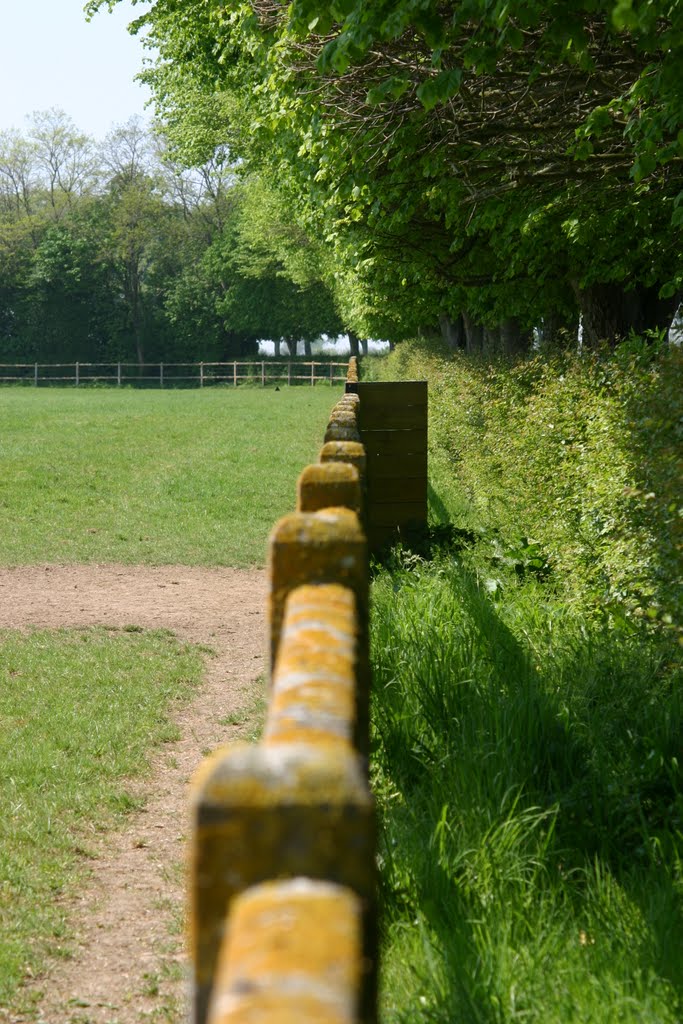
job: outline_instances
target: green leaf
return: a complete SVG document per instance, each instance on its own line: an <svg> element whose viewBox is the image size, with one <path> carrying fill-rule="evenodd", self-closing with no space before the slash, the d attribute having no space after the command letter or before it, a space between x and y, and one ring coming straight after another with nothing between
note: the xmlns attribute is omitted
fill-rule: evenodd
<svg viewBox="0 0 683 1024"><path fill-rule="evenodd" d="M654 171L657 165L656 157L651 153L646 152L639 155L635 161L631 172L634 182L637 184Z"/></svg>
<svg viewBox="0 0 683 1024"><path fill-rule="evenodd" d="M509 26L505 33L505 42L509 45L512 50L521 50L524 44L524 37L522 32L514 26Z"/></svg>
<svg viewBox="0 0 683 1024"><path fill-rule="evenodd" d="M417 95L424 108L428 111L434 108L437 104L445 101L458 93L462 78L462 70L458 68L444 71L422 83L417 90Z"/></svg>
<svg viewBox="0 0 683 1024"><path fill-rule="evenodd" d="M633 0L620 0L615 6L612 13L612 23L617 30L630 30L637 28L638 22L637 16L633 11Z"/></svg>
<svg viewBox="0 0 683 1024"><path fill-rule="evenodd" d="M385 79L377 85L369 88L366 99L369 104L373 105L378 104L389 98L396 100L400 98L406 91L410 85L409 79L398 76L392 76Z"/></svg>

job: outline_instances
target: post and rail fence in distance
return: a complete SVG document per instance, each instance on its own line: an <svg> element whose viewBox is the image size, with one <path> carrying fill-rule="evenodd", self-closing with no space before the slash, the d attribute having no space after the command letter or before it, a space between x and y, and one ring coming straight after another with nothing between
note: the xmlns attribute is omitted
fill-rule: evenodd
<svg viewBox="0 0 683 1024"><path fill-rule="evenodd" d="M375 1024L378 950L374 804L368 781L370 665L369 658L369 577L368 516L379 493L372 482L362 429L364 396L353 357L347 372L347 392L332 409L318 463L305 468L299 477L296 511L280 520L271 532L269 561L270 691L264 735L258 744L236 743L217 749L199 767L191 786L192 831L189 878L192 1024ZM419 414L393 410L391 388L376 391L388 431L421 433L402 440L420 460L408 463L406 481L419 480L426 470L426 385L417 389L392 391L398 407L408 395ZM423 485L407 484L409 512L400 508L400 467L394 462L382 478L393 481L378 540L386 541L390 515L395 514L394 531L427 510L415 497ZM402 441L396 436L389 447L395 461Z"/></svg>
<svg viewBox="0 0 683 1024"><path fill-rule="evenodd" d="M235 387L249 383L264 386L306 384L313 386L320 383L339 384L345 382L348 363L335 361L295 360L283 361L269 358L261 360L234 360L226 362L149 363L94 363L77 362L53 364L36 362L32 363L0 364L0 384L20 384L37 386L61 385L88 386L97 385L144 387L206 387L218 385Z"/></svg>

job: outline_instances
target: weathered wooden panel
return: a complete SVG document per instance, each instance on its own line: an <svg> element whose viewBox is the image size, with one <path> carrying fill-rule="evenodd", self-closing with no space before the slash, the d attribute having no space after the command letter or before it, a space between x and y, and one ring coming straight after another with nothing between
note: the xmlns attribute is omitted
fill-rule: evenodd
<svg viewBox="0 0 683 1024"><path fill-rule="evenodd" d="M388 407L377 404L366 409L367 397L361 396L359 423L361 432L384 429L389 426L394 430L401 429L427 429L428 408L426 404L418 405L405 405L399 397Z"/></svg>
<svg viewBox="0 0 683 1024"><path fill-rule="evenodd" d="M426 381L406 382L359 382L357 389L359 397L358 418L361 440L366 450L367 462L366 519L369 543L374 549L396 537L403 529L427 523L427 490L428 389Z"/></svg>
<svg viewBox="0 0 683 1024"><path fill-rule="evenodd" d="M397 454L389 453L385 454L379 453L373 453L367 457L368 480L380 480L401 476L406 479L422 477L426 479L428 468L427 451L420 452L422 453L408 454L401 452Z"/></svg>
<svg viewBox="0 0 683 1024"><path fill-rule="evenodd" d="M427 498L427 476L408 478L395 477L386 479L371 479L371 483L368 489L368 500L371 505L406 503L410 504L419 503L425 504Z"/></svg>
<svg viewBox="0 0 683 1024"><path fill-rule="evenodd" d="M404 429L400 430L390 429L366 430L362 431L362 438L366 453L381 454L414 454L427 452L427 428L420 429Z"/></svg>
<svg viewBox="0 0 683 1024"><path fill-rule="evenodd" d="M418 501L409 503L405 502L382 503L372 506L368 512L368 525L370 529L376 526L399 526L411 523L425 522L425 502Z"/></svg>
<svg viewBox="0 0 683 1024"><path fill-rule="evenodd" d="M379 405L379 406L386 409L387 403L399 401L407 405L426 405L428 400L428 386L426 381L402 381L398 382L358 382L358 393L363 404L367 403L369 408Z"/></svg>

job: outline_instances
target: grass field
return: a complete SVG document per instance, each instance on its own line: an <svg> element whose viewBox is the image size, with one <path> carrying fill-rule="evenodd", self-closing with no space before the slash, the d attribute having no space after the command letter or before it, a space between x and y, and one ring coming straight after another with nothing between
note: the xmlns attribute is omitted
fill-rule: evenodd
<svg viewBox="0 0 683 1024"><path fill-rule="evenodd" d="M296 477L305 465L316 460L330 410L340 391L322 387L273 390L254 389L157 392L64 389L56 390L3 389L0 393L0 564L92 562L246 566L265 562L267 536L276 518L294 509Z"/></svg>
<svg viewBox="0 0 683 1024"><path fill-rule="evenodd" d="M0 389L0 565L17 566L39 563L106 562L153 564L259 565L265 561L268 534L276 518L294 509L296 479L303 466L317 458L329 412L339 392L326 386L277 391L256 389L158 392L104 390ZM133 806L126 781L145 770L150 750L175 735L168 721L178 703L188 699L202 677L202 651L179 643L170 633L94 630L0 634L0 800L0 1008L16 1008L17 988L27 969L40 970L44 956L69 949L64 897L78 885L87 861L87 835L114 827Z"/></svg>
<svg viewBox="0 0 683 1024"><path fill-rule="evenodd" d="M182 644L167 632L90 630L74 631L37 631L25 636L11 631L0 632L0 761L2 765L0 839L0 1006L9 1007L27 966L37 967L48 950L52 956L69 947L64 895L72 891L84 868L89 836L115 826L135 804L127 790L127 780L146 770L148 753L156 745L176 738L177 729L168 721L174 707L187 700L201 678L204 660L198 648Z"/></svg>

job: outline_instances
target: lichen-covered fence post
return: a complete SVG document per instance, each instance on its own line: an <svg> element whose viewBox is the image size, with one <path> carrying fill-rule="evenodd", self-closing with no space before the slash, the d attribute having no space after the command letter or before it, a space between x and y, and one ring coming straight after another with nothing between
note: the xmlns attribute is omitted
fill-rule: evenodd
<svg viewBox="0 0 683 1024"><path fill-rule="evenodd" d="M211 1024L232 1024L249 1021L306 1024L356 1024L361 1000L363 968L361 904L354 892L342 886L308 879L295 879L290 881L265 883L248 890L234 901L217 974L217 982L212 1001Z"/></svg>
<svg viewBox="0 0 683 1024"><path fill-rule="evenodd" d="M281 519L272 530L270 545L270 606L271 687L264 737L258 745L236 744L218 750L203 763L192 785L193 839L190 860L190 936L192 959L193 1019L196 1024L289 1024L300 1021L340 1024L375 1024L377 949L374 806L367 775L369 697L368 610L368 549L361 519L365 481L365 453L358 437L358 397L348 394L332 409L319 464L305 468L298 482L297 512Z"/></svg>

